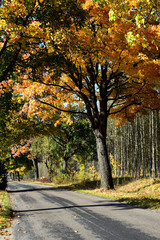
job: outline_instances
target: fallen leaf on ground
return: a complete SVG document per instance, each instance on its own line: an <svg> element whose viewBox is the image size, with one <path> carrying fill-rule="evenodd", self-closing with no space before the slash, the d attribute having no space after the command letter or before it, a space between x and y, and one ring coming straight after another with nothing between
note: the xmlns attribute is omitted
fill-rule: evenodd
<svg viewBox="0 0 160 240"><path fill-rule="evenodd" d="M9 233L5 233L6 236L10 236L12 234Z"/></svg>

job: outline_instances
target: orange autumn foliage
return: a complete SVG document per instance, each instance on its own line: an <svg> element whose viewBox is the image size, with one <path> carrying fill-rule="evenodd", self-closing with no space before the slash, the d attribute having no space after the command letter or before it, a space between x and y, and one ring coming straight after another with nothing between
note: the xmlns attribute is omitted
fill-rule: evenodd
<svg viewBox="0 0 160 240"><path fill-rule="evenodd" d="M94 3L94 1L85 1L84 8L90 10L85 25L81 29L77 29L73 23L69 29L61 29L53 34L52 28L46 28L44 32L48 33L47 51L54 54L53 42L59 47L60 51L65 51L65 61L71 62L74 67L74 71L63 65L61 75L55 75L55 69L50 70L49 68L45 69L45 64L37 68L36 82L33 81L32 69L28 69L26 75L21 76L22 80L16 85L15 90L23 94L29 101L28 107L23 107L28 111L30 116L36 114L44 120L54 115L58 108L62 110L61 117L66 119L65 114L71 106L82 109L86 104L86 98L90 99L92 90L94 92L97 103L101 100L101 85L103 81L108 83L106 84L107 114L116 116L123 119L126 118L130 119L136 113L141 111L143 112L146 107L150 109L159 109L159 98L157 92L159 87L160 65L159 53L160 43L159 39L160 33L160 29L159 25L148 24L149 18L146 25L141 22L141 28L134 20L137 14L132 11L133 4L138 7L139 1L128 1L128 5L132 7L127 12L123 11L119 17L116 6L116 2L112 5L111 2L106 6L102 7ZM112 9L116 12L116 20L110 20L110 13ZM106 68L105 77L103 75L103 68ZM94 82L90 79L94 77ZM121 2L117 0L117 4ZM91 106L92 110L95 107Z"/></svg>

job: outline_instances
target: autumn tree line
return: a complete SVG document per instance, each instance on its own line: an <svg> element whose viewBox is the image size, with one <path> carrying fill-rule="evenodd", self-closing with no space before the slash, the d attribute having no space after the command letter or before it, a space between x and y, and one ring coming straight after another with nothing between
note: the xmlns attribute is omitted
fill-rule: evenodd
<svg viewBox="0 0 160 240"><path fill-rule="evenodd" d="M42 136L50 136L56 147L46 162L46 167L52 163L51 159L55 155L54 159L63 158L64 169L68 171L70 160L76 157L80 162L90 158L88 154L97 152L98 170L100 175L101 187L105 189L114 189L113 170L115 175L130 174L135 177L148 174L155 177L159 175L158 129L160 102L159 94L160 74L160 38L160 4L158 0L129 0L125 1L119 0L65 0L48 1L40 0L1 0L0 5L0 37L0 104L1 108L0 119L0 137L1 147L0 151L1 161L8 170L11 162L22 168L32 162L37 173L38 159L43 158L37 147L33 148L33 139ZM119 129L114 126L116 121ZM90 139L94 139L92 144Z"/></svg>
<svg viewBox="0 0 160 240"><path fill-rule="evenodd" d="M96 152L96 145L92 131L90 130L88 122L83 118L75 118L73 124L69 126L63 123L57 132L58 133L51 134L46 136L42 135L26 141L22 141L20 145L13 145L11 149L13 158L13 169L19 171L22 175L33 167L34 177L36 180L40 177L38 165L42 163L47 169L47 173L45 176L51 181L59 175L63 178L66 174L66 178L72 175L72 180L75 172L79 173L81 171L81 167L83 164L85 172L92 167L98 173L98 164ZM136 118L131 121L125 123L121 126L116 126L117 122L113 119L109 120L107 137L108 149L111 163L112 173L113 177L130 177L135 178L148 177L159 178L160 170L159 152L160 130L159 132L160 116L160 112L152 111L145 115L137 115ZM31 160L25 165L25 154Z"/></svg>

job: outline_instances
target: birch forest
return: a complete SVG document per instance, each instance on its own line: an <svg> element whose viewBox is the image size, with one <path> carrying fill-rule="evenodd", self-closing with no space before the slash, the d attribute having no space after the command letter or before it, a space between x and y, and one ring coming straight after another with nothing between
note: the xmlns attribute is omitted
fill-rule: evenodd
<svg viewBox="0 0 160 240"><path fill-rule="evenodd" d="M108 131L108 135L107 139L109 148L110 157L112 164L112 171L115 176L131 176L135 178L144 177L148 177L159 178L160 174L160 151L159 147L160 143L160 128L159 130L160 122L160 112L154 111L148 113L148 114L144 116L137 115L135 119L129 122L124 123L122 126L118 127L117 128L114 120L109 121Z"/></svg>

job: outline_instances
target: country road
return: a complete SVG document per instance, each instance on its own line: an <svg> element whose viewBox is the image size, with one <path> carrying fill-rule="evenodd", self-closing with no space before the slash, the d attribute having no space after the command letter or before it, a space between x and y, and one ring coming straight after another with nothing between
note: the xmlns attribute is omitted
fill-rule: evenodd
<svg viewBox="0 0 160 240"><path fill-rule="evenodd" d="M14 219L10 230L12 234L8 237L3 239L22 240L97 240L95 239L104 240L151 240L160 239L160 211L140 209L124 203L120 203L116 201L89 195L60 189L52 187L27 183L17 183L9 182L8 186L8 190L10 194L13 210L17 213Z"/></svg>

